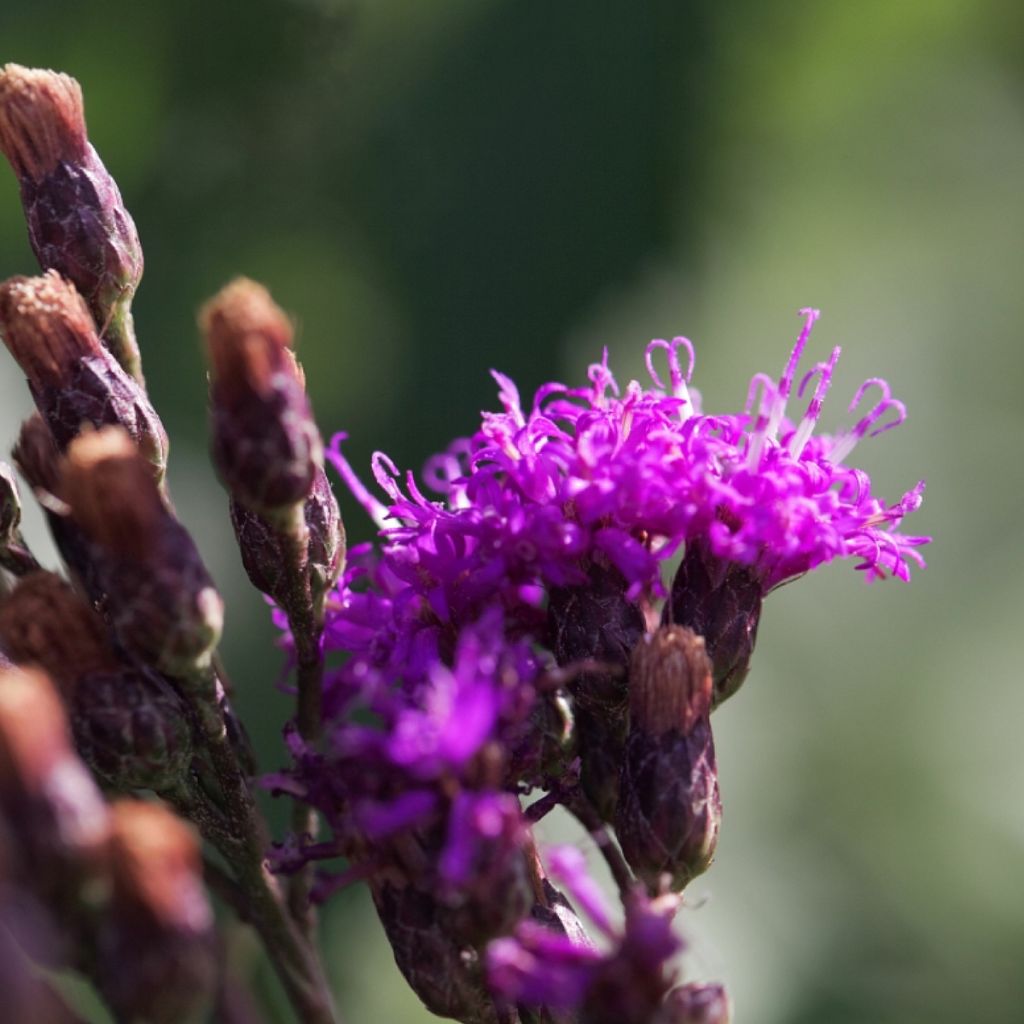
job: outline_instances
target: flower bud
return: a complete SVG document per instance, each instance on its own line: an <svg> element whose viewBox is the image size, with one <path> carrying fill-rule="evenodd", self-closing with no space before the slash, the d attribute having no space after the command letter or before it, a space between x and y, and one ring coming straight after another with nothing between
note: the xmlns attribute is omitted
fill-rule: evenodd
<svg viewBox="0 0 1024 1024"><path fill-rule="evenodd" d="M111 352L128 374L141 378L139 355L131 322L130 303L143 272L142 252L134 222L125 208L118 187L87 140L81 88L74 79L64 74L7 64L0 73L0 145L19 180L30 242L43 270L54 270L68 278L85 298Z"/></svg>
<svg viewBox="0 0 1024 1024"><path fill-rule="evenodd" d="M200 318L212 368L211 387L212 451L214 462L227 489L241 504L271 520L290 523L296 507L310 495L317 467L322 463L322 442L314 422L301 373L291 349L293 331L289 320L262 286L243 278L230 283L201 310Z"/></svg>
<svg viewBox="0 0 1024 1024"><path fill-rule="evenodd" d="M552 589L549 606L549 619L553 650L560 666L591 660L607 664L611 671L580 673L568 686L574 701L575 726L581 760L581 781L584 791L604 821L612 821L618 795L619 775L626 735L627 688L625 670L631 652L644 631L643 616L638 606L625 598L626 584L619 572L593 566L587 586Z"/></svg>
<svg viewBox="0 0 1024 1024"><path fill-rule="evenodd" d="M65 564L90 597L97 600L101 597L89 549L89 543L67 513L66 504L59 498L60 455L49 429L39 413L35 411L22 425L12 456L22 475L29 484L42 508L55 544Z"/></svg>
<svg viewBox="0 0 1024 1024"><path fill-rule="evenodd" d="M0 331L9 350L26 374L34 401L62 452L80 432L83 422L97 428L115 424L125 429L152 465L152 472L158 481L163 480L168 444L163 426L142 388L132 380L100 342L90 312L74 287L53 270L37 278L14 277L0 285Z"/></svg>
<svg viewBox="0 0 1024 1024"><path fill-rule="evenodd" d="M96 946L96 984L120 1020L143 1020L150 1024L177 1024L200 1019L210 1000L216 971L213 943L213 917L202 882L201 854L192 830L162 805L124 799L111 807L112 831L109 852L114 889L111 907L100 923Z"/></svg>
<svg viewBox="0 0 1024 1024"><path fill-rule="evenodd" d="M756 573L748 567L722 560L712 553L704 542L696 540L689 543L672 586L670 598L665 608L663 621L688 627L703 638L714 667L714 706L718 705L737 691L748 673L756 639L764 592Z"/></svg>
<svg viewBox="0 0 1024 1024"><path fill-rule="evenodd" d="M615 826L624 857L653 894L667 886L680 892L692 878L706 870L713 858L720 826L721 812L715 755L709 717L712 695L712 670L702 639L686 628L669 625L644 638L634 650L629 673L630 721Z"/></svg>
<svg viewBox="0 0 1024 1024"><path fill-rule="evenodd" d="M230 504L231 519L237 538L244 568L254 586L288 611L292 594L286 560L286 539L272 522L232 498ZM308 535L308 570L310 575L311 593L314 602L321 602L340 574L345 558L345 534L336 500L326 475L321 467L317 466L312 490L302 506Z"/></svg>
<svg viewBox="0 0 1024 1024"><path fill-rule="evenodd" d="M731 1007L727 994L721 985L713 984L687 984L671 991L657 1019L657 1024L731 1024Z"/></svg>
<svg viewBox="0 0 1024 1024"><path fill-rule="evenodd" d="M60 484L74 520L95 546L97 571L108 600L108 615L123 646L150 666L175 678L188 678L199 668L207 668L221 632L224 606L187 531L167 509L145 462L125 431L109 428L81 437L70 445Z"/></svg>
<svg viewBox="0 0 1024 1024"><path fill-rule="evenodd" d="M409 883L378 877L370 881L373 899L399 969L407 982L429 1011L438 1016L450 1018L469 1024L498 1024L493 1001L486 987L478 954L472 948L457 943L440 922L444 914L436 894Z"/></svg>
<svg viewBox="0 0 1024 1024"><path fill-rule="evenodd" d="M60 453L46 424L39 412L34 412L22 423L18 438L12 450L12 457L22 475L36 493L42 492L45 497L56 496L59 480L59 469Z"/></svg>
<svg viewBox="0 0 1024 1024"><path fill-rule="evenodd" d="M166 681L144 669L122 668L117 670L89 672L78 679L71 705L71 724L80 755L99 777L115 790L150 789L158 793L171 792L187 775L192 755L192 730L182 699Z"/></svg>
<svg viewBox="0 0 1024 1024"><path fill-rule="evenodd" d="M12 867L16 875L47 899L81 901L96 880L107 840L109 824L105 805L88 772L73 752L68 726L57 692L45 674L32 670L0 671L0 816L15 832L10 847L16 862Z"/></svg>
<svg viewBox="0 0 1024 1024"><path fill-rule="evenodd" d="M89 672L115 668L118 663L109 643L104 623L84 599L65 581L55 574L47 571L37 571L22 577L5 600L0 603L0 641L12 659L22 665L37 665L46 671L67 697L71 695L80 676Z"/></svg>

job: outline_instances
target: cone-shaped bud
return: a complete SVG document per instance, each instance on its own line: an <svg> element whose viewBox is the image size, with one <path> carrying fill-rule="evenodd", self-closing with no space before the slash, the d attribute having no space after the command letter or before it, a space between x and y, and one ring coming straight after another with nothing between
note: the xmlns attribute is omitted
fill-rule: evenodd
<svg viewBox="0 0 1024 1024"><path fill-rule="evenodd" d="M127 800L114 804L111 810L113 828L109 854L114 888L112 905L101 923L96 944L96 979L99 988L119 1019L145 1021L149 1024L177 1024L201 1019L208 1006L216 974L213 940L213 918L202 882L201 856L193 831L162 805Z"/></svg>
<svg viewBox="0 0 1024 1024"><path fill-rule="evenodd" d="M0 549L7 548L19 541L19 531L21 520L21 507L19 494L12 468L0 460Z"/></svg>
<svg viewBox="0 0 1024 1024"><path fill-rule="evenodd" d="M109 643L104 623L86 601L65 581L55 574L47 571L36 571L21 578L9 595L0 602L0 642L13 660L22 665L36 665L44 669L58 685L66 698L72 694L78 679L85 673L116 668L118 663Z"/></svg>
<svg viewBox="0 0 1024 1024"><path fill-rule="evenodd" d="M731 1024L731 1007L726 991L720 984L688 984L677 988L670 992L657 1020L657 1024Z"/></svg>
<svg viewBox="0 0 1024 1024"><path fill-rule="evenodd" d="M549 624L552 648L560 666L591 660L608 665L610 671L581 673L568 686L574 701L574 717L581 761L581 780L585 793L605 821L612 821L618 795L619 775L626 735L628 693L625 671L632 651L644 631L644 620L640 608L625 597L626 584L618 571L594 566L586 586L553 589L549 605Z"/></svg>
<svg viewBox="0 0 1024 1024"><path fill-rule="evenodd" d="M474 950L457 942L441 923L445 908L439 904L437 894L408 883L379 878L370 881L373 899L400 972L428 1010L441 1017L451 1018L469 1024L499 1024L493 1001L486 987L478 955Z"/></svg>
<svg viewBox="0 0 1024 1024"><path fill-rule="evenodd" d="M60 455L49 429L39 413L35 412L22 424L18 439L12 451L12 457L23 477L28 482L44 512L55 544L69 570L81 582L84 589L92 598L99 599L100 595L89 551L88 541L67 514L67 508L59 497Z"/></svg>
<svg viewBox="0 0 1024 1024"><path fill-rule="evenodd" d="M722 816L713 741L709 718L712 695L712 668L702 639L686 628L671 625L643 638L634 651L629 672L630 720L615 827L626 860L654 894L667 886L677 892L712 863Z"/></svg>
<svg viewBox="0 0 1024 1024"><path fill-rule="evenodd" d="M77 747L83 759L111 788L121 791L149 789L159 793L172 791L187 775L192 755L192 731L185 706L176 691L163 679L143 669L124 669L89 672L78 679L71 705L70 716Z"/></svg>
<svg viewBox="0 0 1024 1024"><path fill-rule="evenodd" d="M665 607L664 622L686 626L703 638L714 667L714 706L719 704L737 691L748 673L755 645L764 592L759 579L749 567L719 559L708 548L706 544L698 540L689 543L672 586L670 598Z"/></svg>
<svg viewBox="0 0 1024 1024"><path fill-rule="evenodd" d="M0 146L18 177L32 247L43 270L54 269L72 281L85 298L110 350L129 374L140 376L139 357L131 322L130 303L143 271L142 252L134 222L125 208L118 187L87 140L81 88L74 79L64 74L7 64L0 72Z"/></svg>
<svg viewBox="0 0 1024 1024"><path fill-rule="evenodd" d="M46 675L37 670L0 670L0 830L14 830L8 847L16 862L8 868L47 899L80 901L91 882L96 879L108 838L109 822L106 807L87 769L73 752L68 725L57 691Z"/></svg>
<svg viewBox="0 0 1024 1024"><path fill-rule="evenodd" d="M288 540L273 523L232 498L230 504L231 520L237 537L243 565L250 580L257 589L269 596L288 613L292 597L292 575L287 570ZM340 574L345 558L345 535L336 499L323 469L318 466L315 473L313 488L302 506L308 535L308 562L311 596L315 602L321 602Z"/></svg>
<svg viewBox="0 0 1024 1024"><path fill-rule="evenodd" d="M61 491L71 510L72 518L94 545L98 575L108 599L108 614L123 647L153 667L176 678L185 678L208 666L222 628L223 605L190 535L167 509L145 461L123 429L109 428L79 438L70 446L61 479Z"/></svg>
<svg viewBox="0 0 1024 1024"><path fill-rule="evenodd" d="M36 494L42 492L44 498L56 496L59 480L60 453L50 431L40 413L35 412L22 423L18 438L12 451L12 458L22 475Z"/></svg>
<svg viewBox="0 0 1024 1024"><path fill-rule="evenodd" d="M293 331L289 320L262 286L245 278L230 283L201 310L200 319L212 367L211 382L212 455L220 476L232 496L243 505L269 519L288 524L311 491L317 466L322 463L322 444L305 391L304 380L291 349Z"/></svg>
<svg viewBox="0 0 1024 1024"><path fill-rule="evenodd" d="M7 346L26 375L35 402L61 452L80 433L83 422L97 428L109 425L123 426L152 465L158 480L165 471L168 442L164 427L141 387L127 374L100 342L90 312L75 287L53 270L39 277L14 277L0 285L0 331Z"/></svg>

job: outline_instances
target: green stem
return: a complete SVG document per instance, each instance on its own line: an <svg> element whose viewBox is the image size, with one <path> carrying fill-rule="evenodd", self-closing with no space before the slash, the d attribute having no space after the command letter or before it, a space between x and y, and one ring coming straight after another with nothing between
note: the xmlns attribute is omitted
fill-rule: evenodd
<svg viewBox="0 0 1024 1024"><path fill-rule="evenodd" d="M314 744L321 736L322 687L324 667L321 646L323 623L312 594L308 560L309 534L303 517L302 506L298 506L292 525L284 531L289 595L285 606L294 640L297 664L297 690L296 723L300 736L308 743ZM293 917L310 940L315 939L316 917L310 901L313 878L313 865L307 864L292 875L288 885L288 902ZM317 819L315 809L295 799L293 805L291 826L300 844L304 837L315 838Z"/></svg>
<svg viewBox="0 0 1024 1024"><path fill-rule="evenodd" d="M126 372L135 379L140 386L145 390L145 382L142 372L140 352L134 328L134 322L130 307L130 294L116 303L111 309L108 321L102 334L104 343L111 353Z"/></svg>
<svg viewBox="0 0 1024 1024"><path fill-rule="evenodd" d="M225 823L209 835L234 873L234 881L245 896L249 921L258 931L289 999L303 1024L336 1024L339 1020L334 1010L326 981L314 949L289 913L276 878L269 871L264 856L266 845L265 829L236 753L229 739L216 700L216 680L211 667L197 670L188 688L192 697L205 750L220 788L220 812Z"/></svg>

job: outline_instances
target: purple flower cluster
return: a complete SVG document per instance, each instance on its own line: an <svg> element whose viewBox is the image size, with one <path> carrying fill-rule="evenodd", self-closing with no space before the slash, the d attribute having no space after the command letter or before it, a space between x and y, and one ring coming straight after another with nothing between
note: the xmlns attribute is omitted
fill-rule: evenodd
<svg viewBox="0 0 1024 1024"><path fill-rule="evenodd" d="M797 368L819 311L804 309L805 324L780 379L754 375L743 414L704 414L689 384L694 360L692 344L684 338L651 341L645 353L653 388L632 380L622 392L608 367L607 355L589 368L590 387L574 389L553 382L540 387L527 414L513 381L495 371L503 413L484 413L480 431L426 462L424 481L446 498L444 504L427 500L409 473L404 494L394 464L380 452L374 457L373 476L391 500L387 508L362 489L340 451L341 434L334 439L332 460L380 527L390 556L403 552L437 584L428 596L437 615L460 614L470 604L492 599L497 579L506 602L539 601L544 587L581 583L588 560L608 559L628 580L630 597L664 594L658 569L685 541L705 537L717 557L754 567L765 591L834 558L855 557L870 578L891 574L908 579L908 560L923 564L916 549L928 538L903 536L894 527L921 503L922 482L891 506L872 495L868 474L844 463L859 442L902 423L906 411L882 379L869 379L855 393L850 412L874 389L879 399L850 429L834 436L814 434L840 351L806 371L795 391L798 399L811 392L799 421L788 418ZM667 356L669 381L666 387L653 363L659 351ZM680 351L689 357L685 373L680 363Z"/></svg>
<svg viewBox="0 0 1024 1024"><path fill-rule="evenodd" d="M566 651L553 637L573 615L586 616L586 594L601 580L603 616L609 596L653 631L658 621L657 603L676 591L662 579L662 565L682 550L697 553L717 588L714 609L724 608L720 585L738 567L747 590L744 659L752 650L760 599L774 587L832 559L853 557L868 578L907 577L927 538L899 533L899 523L921 503L922 482L892 505L873 495L867 474L846 464L857 443L903 422L905 411L882 380L870 379L854 394L851 413L875 390L878 399L848 430L832 436L814 433L840 350L796 376L817 312L806 308L802 331L780 378L754 376L743 412L707 415L690 383L695 353L687 338L650 342L645 353L652 386L618 386L605 357L590 367L588 387L545 384L525 411L514 382L495 372L502 412L484 413L479 430L428 461L423 480L442 500L428 499L411 472L403 477L385 454L375 454L371 470L387 502L370 495L341 452L344 435L336 435L327 456L380 529L381 546L357 548L327 605L325 645L349 656L329 678L325 697L326 739L320 752L291 737L297 765L280 784L300 793L321 809L334 829L332 851L344 853L369 879L390 936L407 933L411 893L432 912L477 978L489 967L490 991L507 1000L560 1012L638 985L623 963L645 962L649 1008L616 1019L650 1022L669 986L662 968L679 946L669 930L675 897L627 892L624 929L616 929L561 853L547 862L612 944L609 951L582 945L571 930L551 930L547 883L518 797L539 787L573 810L580 806L580 764L592 749L618 758L625 731L607 730L589 747L579 729L597 729L587 686L624 677L635 636L623 632L626 658L593 672L615 645L597 641ZM692 623L718 665L725 648L705 608ZM435 994L431 1007L462 1019L477 1019L465 999L453 1006ZM398 961L416 988L416 975L392 937ZM505 892L506 913L480 909ZM606 706L625 716L621 692ZM659 355L667 361L667 384L654 365Z"/></svg>

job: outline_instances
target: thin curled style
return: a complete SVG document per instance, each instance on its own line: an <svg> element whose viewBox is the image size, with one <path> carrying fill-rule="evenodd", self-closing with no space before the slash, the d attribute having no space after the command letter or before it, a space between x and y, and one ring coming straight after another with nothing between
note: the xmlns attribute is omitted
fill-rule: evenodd
<svg viewBox="0 0 1024 1024"><path fill-rule="evenodd" d="M695 352L691 341L684 337L674 337L671 343L663 339L654 339L645 348L645 364L649 375L655 386L664 392L678 395L680 389L691 380L695 364ZM671 388L666 387L654 367L653 360L653 352L660 349L666 352L671 384ZM684 375L681 369L677 353L679 348L686 348L688 355L688 368Z"/></svg>

